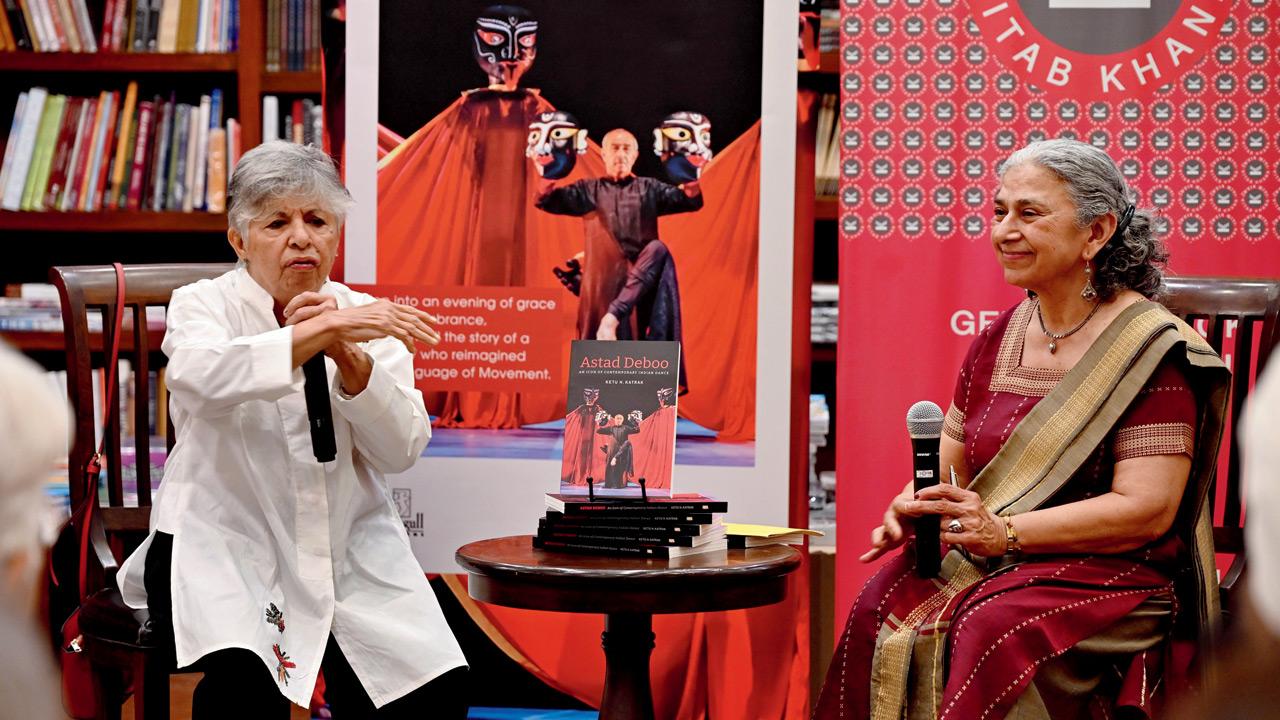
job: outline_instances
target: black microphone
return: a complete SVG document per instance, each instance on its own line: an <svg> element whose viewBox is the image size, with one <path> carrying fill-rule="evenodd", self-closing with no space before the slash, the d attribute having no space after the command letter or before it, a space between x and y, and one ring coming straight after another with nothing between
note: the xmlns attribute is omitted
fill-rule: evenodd
<svg viewBox="0 0 1280 720"><path fill-rule="evenodd" d="M328 380L324 352L319 352L302 364L304 379L304 393L314 455L319 462L330 462L336 458L336 446Z"/></svg>
<svg viewBox="0 0 1280 720"><path fill-rule="evenodd" d="M944 419L942 411L938 405L929 401L919 401L909 408L906 419L912 446L914 488L916 492L939 483L939 442ZM941 558L939 540L940 517L936 515L926 515L915 519L916 534L915 545L917 575L923 578L935 577L940 573Z"/></svg>

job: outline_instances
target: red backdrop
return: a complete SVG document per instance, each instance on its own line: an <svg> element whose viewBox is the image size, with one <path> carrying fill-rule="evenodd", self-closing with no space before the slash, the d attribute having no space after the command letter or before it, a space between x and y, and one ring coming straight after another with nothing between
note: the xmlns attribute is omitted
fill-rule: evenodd
<svg viewBox="0 0 1280 720"><path fill-rule="evenodd" d="M983 320L1014 304L1022 294L1004 283L988 240L997 162L1030 140L1070 134L1108 150L1140 195L1140 207L1157 208L1167 225L1172 274L1280 276L1280 123L1276 117L1280 2L1251 0L1154 3L1152 8L1117 8L1116 0L1092 0L1093 9L1066 9L992 0L845 0L842 14L842 164L837 466L839 563L836 610L839 627L864 581L876 568L856 563L889 500L909 478L910 464L904 417L915 400L930 399L946 409L961 358Z"/></svg>

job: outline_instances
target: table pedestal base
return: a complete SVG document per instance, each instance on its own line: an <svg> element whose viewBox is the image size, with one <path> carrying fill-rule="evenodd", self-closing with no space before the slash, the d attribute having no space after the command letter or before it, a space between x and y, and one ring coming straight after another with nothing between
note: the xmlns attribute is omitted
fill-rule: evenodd
<svg viewBox="0 0 1280 720"><path fill-rule="evenodd" d="M645 613L611 613L606 616L605 630L602 634L602 644L606 660L606 674L600 716L600 720L651 720L655 717L650 685L650 656L655 643L655 636L652 630L652 615Z"/></svg>

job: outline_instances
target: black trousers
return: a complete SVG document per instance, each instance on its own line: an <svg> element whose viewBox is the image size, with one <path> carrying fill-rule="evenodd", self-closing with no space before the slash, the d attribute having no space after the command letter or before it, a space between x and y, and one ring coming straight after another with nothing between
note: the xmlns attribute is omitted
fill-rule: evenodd
<svg viewBox="0 0 1280 720"><path fill-rule="evenodd" d="M325 697L336 720L394 720L423 717L463 720L467 714L468 679L465 667L453 669L391 703L376 709L344 655L334 636L330 633L321 666L325 681ZM204 656L190 668L205 673L194 692L192 703L192 720L223 720L229 717L288 718L290 702L281 694L275 677L254 652L239 648L217 651ZM144 571L144 583L147 591L151 630L158 644L173 657L170 573L172 558L172 535L156 532L147 556Z"/></svg>

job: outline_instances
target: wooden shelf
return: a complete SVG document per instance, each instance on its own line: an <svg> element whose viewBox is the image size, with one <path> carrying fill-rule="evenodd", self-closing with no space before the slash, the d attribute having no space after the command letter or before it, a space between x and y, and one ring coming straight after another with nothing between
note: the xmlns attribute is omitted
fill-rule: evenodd
<svg viewBox="0 0 1280 720"><path fill-rule="evenodd" d="M227 229L227 216L223 213L191 212L110 211L88 212L22 212L0 211L0 231L111 232L198 232L221 233Z"/></svg>
<svg viewBox="0 0 1280 720"><path fill-rule="evenodd" d="M291 72L263 72L261 90L265 93L280 93L319 94L322 88L321 73L317 71L295 71Z"/></svg>
<svg viewBox="0 0 1280 720"><path fill-rule="evenodd" d="M815 220L837 220L839 210L837 198L833 196L819 196L814 199L815 207Z"/></svg>
<svg viewBox="0 0 1280 720"><path fill-rule="evenodd" d="M119 72L123 73L204 72L235 72L239 66L238 55L233 53L91 53L17 51L13 52L0 52L0 71L53 72Z"/></svg>

